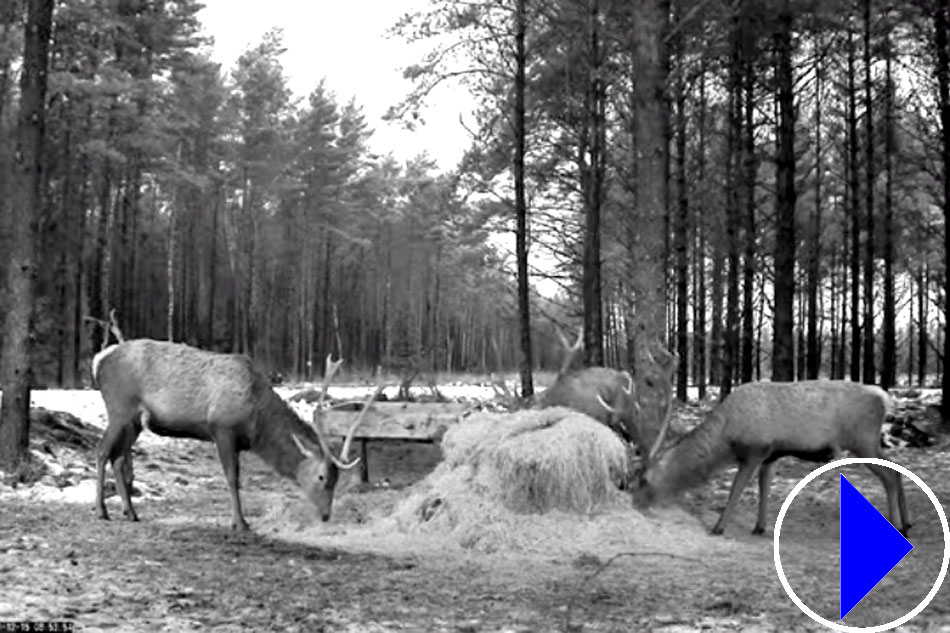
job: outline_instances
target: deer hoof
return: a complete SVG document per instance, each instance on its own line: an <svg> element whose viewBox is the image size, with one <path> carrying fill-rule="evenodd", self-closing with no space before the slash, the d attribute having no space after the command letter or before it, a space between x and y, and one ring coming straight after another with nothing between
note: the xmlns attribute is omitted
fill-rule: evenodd
<svg viewBox="0 0 950 633"><path fill-rule="evenodd" d="M753 529L751 533L754 535L761 535L765 534L765 528L757 525Z"/></svg>
<svg viewBox="0 0 950 633"><path fill-rule="evenodd" d="M713 535L720 535L723 533L723 529L721 526L717 525L711 530L710 534Z"/></svg>
<svg viewBox="0 0 950 633"><path fill-rule="evenodd" d="M242 520L233 522L231 527L233 531L240 532L248 532L250 528L246 521Z"/></svg>
<svg viewBox="0 0 950 633"><path fill-rule="evenodd" d="M98 511L97 515L100 520L108 521L110 518L108 514L108 512L103 509L103 510Z"/></svg>

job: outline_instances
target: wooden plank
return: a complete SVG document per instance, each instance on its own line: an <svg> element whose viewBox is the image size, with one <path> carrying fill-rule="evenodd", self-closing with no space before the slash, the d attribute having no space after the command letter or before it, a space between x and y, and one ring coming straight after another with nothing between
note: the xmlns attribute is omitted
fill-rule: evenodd
<svg viewBox="0 0 950 633"><path fill-rule="evenodd" d="M434 404L402 403L376 403L369 412L354 437L362 440L385 439L419 441L437 441L449 427L457 422L463 412L469 409L472 405L461 403L438 403ZM359 414L351 411L331 411L323 413L330 436L344 437Z"/></svg>

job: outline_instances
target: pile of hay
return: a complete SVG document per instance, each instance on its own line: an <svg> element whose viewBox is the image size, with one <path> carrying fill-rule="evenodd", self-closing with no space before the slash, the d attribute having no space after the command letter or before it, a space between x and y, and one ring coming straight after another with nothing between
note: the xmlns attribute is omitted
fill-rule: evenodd
<svg viewBox="0 0 950 633"><path fill-rule="evenodd" d="M694 516L675 506L642 513L634 508L629 497L616 486L626 472L625 446L609 428L582 414L567 409L553 408L506 413L477 413L449 429L442 440L444 460L426 477L405 490L375 490L352 494L338 494L331 522L321 524L314 509L299 495L285 496L257 522L258 529L269 530L291 540L385 553L414 552L425 555L457 548L467 552L540 555L550 557L589 555L601 560L618 553L635 551L662 552L699 556L731 545L732 541L707 537L707 528Z"/></svg>
<svg viewBox="0 0 950 633"><path fill-rule="evenodd" d="M442 440L445 461L423 480L412 487L405 498L395 504L389 517L402 532L442 534L458 542L463 548L491 551L504 547L519 549L532 548L547 534L558 539L589 521L593 515L622 507L628 517L629 502L617 485L626 474L626 452L623 443L606 427L585 415L561 407L512 413L480 413L450 429Z"/></svg>
<svg viewBox="0 0 950 633"><path fill-rule="evenodd" d="M618 484L626 472L626 454L624 445L607 427L584 415L565 408L538 409L511 414L487 413L477 416L450 429L442 440L445 465L468 475L473 485L485 495L498 501L511 511L522 513L541 513L553 510L590 514L604 503L614 500Z"/></svg>

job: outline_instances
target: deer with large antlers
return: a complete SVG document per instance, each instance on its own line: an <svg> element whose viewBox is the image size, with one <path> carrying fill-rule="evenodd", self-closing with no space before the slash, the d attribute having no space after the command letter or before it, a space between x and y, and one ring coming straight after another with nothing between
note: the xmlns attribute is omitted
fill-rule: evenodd
<svg viewBox="0 0 950 633"><path fill-rule="evenodd" d="M133 445L143 428L163 436L197 439L214 442L229 487L232 513L232 529L244 531L249 527L243 515L239 493L239 453L251 449L280 475L295 480L318 510L323 522L330 518L333 496L340 472L358 465L359 459L348 461L353 435L382 388L381 384L366 402L347 435L339 456L330 448L324 421L318 413L313 426L305 423L273 390L265 376L245 356L210 352L175 343L138 339L113 345L98 353L93 360L93 374L107 408L108 425L97 451L97 484L96 507L99 518L108 519L103 493L106 460L112 464L114 474L123 473ZM139 520L130 500L130 481L117 475L116 485L129 521ZM333 363L328 355L320 406L326 396L327 386L342 360Z"/></svg>
<svg viewBox="0 0 950 633"><path fill-rule="evenodd" d="M603 423L628 441L640 442L636 431L635 418L638 406L636 399L633 379L629 372L602 367L570 369L583 349L583 330L578 331L578 336L573 344L568 343L562 332L558 330L557 334L566 352L555 381L551 386L531 398L521 398L513 395L507 385L493 380L493 389L510 408L546 408L558 406L569 408L587 415Z"/></svg>
<svg viewBox="0 0 950 633"><path fill-rule="evenodd" d="M707 481L713 473L731 463L738 463L739 468L732 485L726 505L711 533L720 535L742 492L757 469L759 477L759 501L757 521L753 533L762 534L765 530L768 495L775 462L786 455L817 462L834 460L847 450L859 457L882 458L880 439L882 424L891 405L889 395L880 388L846 381L815 380L791 383L758 382L741 385L712 410L704 422L667 448L662 446L669 423L667 419L633 483L634 504L644 507ZM891 523L904 534L911 526L900 474L891 469L876 465L867 466L880 479L887 494Z"/></svg>

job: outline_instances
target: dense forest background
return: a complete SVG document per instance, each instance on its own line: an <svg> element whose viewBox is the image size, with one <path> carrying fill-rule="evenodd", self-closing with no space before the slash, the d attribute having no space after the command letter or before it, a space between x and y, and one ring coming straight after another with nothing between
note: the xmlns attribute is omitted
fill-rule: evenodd
<svg viewBox="0 0 950 633"><path fill-rule="evenodd" d="M530 392L530 370L557 366L562 354L554 331L583 325L587 365L636 366L638 340L654 335L678 354L677 393L759 379L847 378L882 384L930 383L944 376L950 152L950 57L947 0L921 0L895 5L878 0L754 1L505 0L488 3L441 0L393 25L392 36L429 44L429 54L405 71L416 89L395 102L389 117L408 126L424 124L426 97L437 89L469 90L478 103L470 146L456 169L441 173L425 155L404 163L368 150L371 131L357 101L340 102L324 82L303 99L294 99L281 66L282 38L279 28L249 46L231 69L213 63L200 28L201 3L191 0L58 0L52 4L36 204L23 206L20 140L37 117L22 117L24 53L36 0L0 2L0 253L15 253L19 226L35 229L35 300L32 369L34 386L84 386L104 331L93 323L115 309L126 336L174 339L211 349L248 353L264 366L306 380L318 374L327 351L344 355L349 369L451 373L520 370ZM16 304L11 280L21 271L13 255L0 258L6 289L0 297L0 319Z"/></svg>

